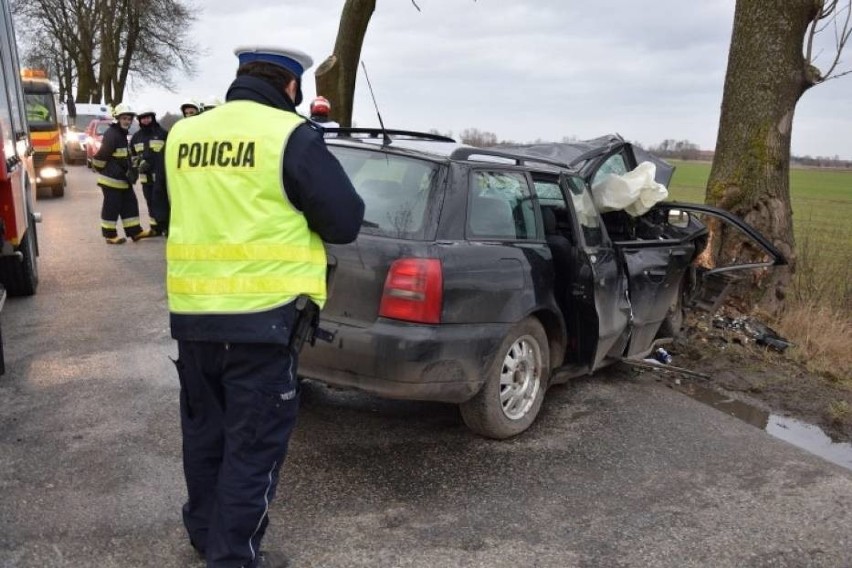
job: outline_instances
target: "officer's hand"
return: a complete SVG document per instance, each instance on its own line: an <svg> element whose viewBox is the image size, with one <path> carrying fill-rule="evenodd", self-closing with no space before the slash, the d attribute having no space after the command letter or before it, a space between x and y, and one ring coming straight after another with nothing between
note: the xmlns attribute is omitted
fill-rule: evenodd
<svg viewBox="0 0 852 568"><path fill-rule="evenodd" d="M143 159L139 161L138 165L138 169L139 173L148 173L151 171L151 167L149 163Z"/></svg>

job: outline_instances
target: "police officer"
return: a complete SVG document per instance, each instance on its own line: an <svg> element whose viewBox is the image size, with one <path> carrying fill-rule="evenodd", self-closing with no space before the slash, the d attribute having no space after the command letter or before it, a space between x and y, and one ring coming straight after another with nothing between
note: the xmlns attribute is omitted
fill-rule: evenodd
<svg viewBox="0 0 852 568"><path fill-rule="evenodd" d="M153 195L154 172L157 165L163 158L163 150L168 132L160 126L156 119L156 112L147 108L139 111L136 117L140 127L131 139L130 144L133 165L136 169L148 210L151 236L157 236L163 234L163 228L159 227L157 220L154 214Z"/></svg>
<svg viewBox="0 0 852 568"><path fill-rule="evenodd" d="M318 127L295 112L302 99L301 76L312 63L310 56L295 50L254 47L236 49L240 67L221 107L190 120L178 121L170 130L166 153L166 174L171 210L167 256L167 285L172 336L177 340L184 470L189 495L182 514L191 544L207 558L207 567L276 565L258 552L268 521L268 513L298 411L297 354L292 334L301 325L305 298L321 308L326 299L326 258L323 243L349 243L357 237L365 206L339 163L327 149Z"/></svg>
<svg viewBox="0 0 852 568"><path fill-rule="evenodd" d="M97 181L103 192L103 202L101 216L101 230L107 244L123 244L127 239L118 236L117 230L119 217L121 218L125 234L135 241L151 236L151 231L142 229L139 218L138 204L131 179L135 175L132 169L128 142L129 128L132 123L135 113L129 104L120 103L114 108L115 121L105 130L100 148L92 159L92 166L98 174Z"/></svg>

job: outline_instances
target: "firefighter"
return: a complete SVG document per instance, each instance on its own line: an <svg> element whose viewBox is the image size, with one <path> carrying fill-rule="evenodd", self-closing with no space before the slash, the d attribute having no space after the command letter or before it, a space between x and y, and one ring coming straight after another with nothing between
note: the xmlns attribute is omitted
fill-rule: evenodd
<svg viewBox="0 0 852 568"><path fill-rule="evenodd" d="M310 104L310 119L324 128L339 128L339 124L329 118L331 107L330 101L322 96L318 96Z"/></svg>
<svg viewBox="0 0 852 568"><path fill-rule="evenodd" d="M202 103L202 112L206 112L211 110L223 104L222 100L217 97L211 96L206 101Z"/></svg>
<svg viewBox="0 0 852 568"><path fill-rule="evenodd" d="M189 99L181 104L180 108L182 116L185 118L196 115L200 114L202 109L200 104L193 99Z"/></svg>
<svg viewBox="0 0 852 568"><path fill-rule="evenodd" d="M156 112L150 109L139 110L136 117L140 127L131 139L130 146L132 157L132 162L138 174L138 180L142 186L142 190L148 210L151 236L158 236L163 234L163 229L159 227L154 212L152 193L153 193L154 173L156 164L163 159L163 151L167 135L167 131L160 126L156 119Z"/></svg>
<svg viewBox="0 0 852 568"><path fill-rule="evenodd" d="M323 243L349 243L357 237L365 207L337 159L327 150L320 128L295 112L302 99L301 76L313 61L303 52L273 48L237 48L239 68L223 105L190 121L179 121L171 128L166 149L166 178L171 209L167 255L167 286L172 338L177 339L184 474L189 495L182 514L190 542L207 560L207 567L261 566L260 543L268 524L268 513L298 411L297 347L326 298L326 257ZM272 565L268 555L261 565Z"/></svg>
<svg viewBox="0 0 852 568"><path fill-rule="evenodd" d="M142 229L140 223L137 198L133 189L135 174L131 165L128 136L135 113L129 104L119 103L114 109L115 120L107 129L103 136L100 148L92 159L92 166L98 174L97 181L103 192L103 202L101 216L101 230L107 244L123 244L127 239L119 236L117 231L119 217L121 219L125 235L135 241L151 236L151 231Z"/></svg>

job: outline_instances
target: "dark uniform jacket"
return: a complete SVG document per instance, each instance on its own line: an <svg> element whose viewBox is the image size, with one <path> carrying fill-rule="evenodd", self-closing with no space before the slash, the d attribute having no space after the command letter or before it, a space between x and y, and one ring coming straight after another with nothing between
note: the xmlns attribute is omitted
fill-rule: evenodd
<svg viewBox="0 0 852 568"><path fill-rule="evenodd" d="M164 160L164 148L157 152L152 148L150 142L154 140L166 141L168 131L164 130L154 118L149 126L140 126L139 130L132 136L130 143L132 155L136 158L135 162L140 178L146 186L153 184L153 173L162 168L156 164ZM142 146L141 153L138 147Z"/></svg>
<svg viewBox="0 0 852 568"><path fill-rule="evenodd" d="M130 169L130 159L128 139L128 130L122 128L117 121L108 127L102 138L102 144L93 158L93 167L100 173L107 177L126 182L132 186L127 174ZM113 154L118 150L123 148L127 150L126 157L117 159ZM105 165L99 167L100 162Z"/></svg>
<svg viewBox="0 0 852 568"><path fill-rule="evenodd" d="M326 147L320 127L307 121L292 132L288 140L283 159L282 177L288 200L305 215L309 227L326 243L343 244L354 241L360 229L364 213L364 204L339 162ZM178 340L288 344L296 313L292 303L261 313L216 315L171 314L171 336ZM227 101L248 100L295 113L295 108L290 99L260 78L241 76L231 84L226 97ZM155 210L168 211L168 203L165 184L156 181L154 189ZM164 167L155 180L165 180Z"/></svg>

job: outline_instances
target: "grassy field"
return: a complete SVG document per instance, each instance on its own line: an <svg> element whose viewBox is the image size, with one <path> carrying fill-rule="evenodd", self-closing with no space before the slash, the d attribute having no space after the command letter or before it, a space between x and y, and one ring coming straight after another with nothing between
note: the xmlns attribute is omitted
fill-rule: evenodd
<svg viewBox="0 0 852 568"><path fill-rule="evenodd" d="M798 247L812 249L820 256L822 251L830 251L837 261L845 264L852 263L852 171L836 171L821 169L801 169L791 169L791 195L793 210L794 233ZM684 201L703 202L707 180L710 172L710 162L671 161L677 167L669 189L672 199Z"/></svg>
<svg viewBox="0 0 852 568"><path fill-rule="evenodd" d="M791 194L794 213L794 229L798 238L799 232L812 227L821 231L834 228L852 228L852 170L836 171L821 169L802 169L793 168L791 172ZM707 180L710 172L710 162L676 161L670 162L677 167L670 188L673 199L686 201L703 202Z"/></svg>

